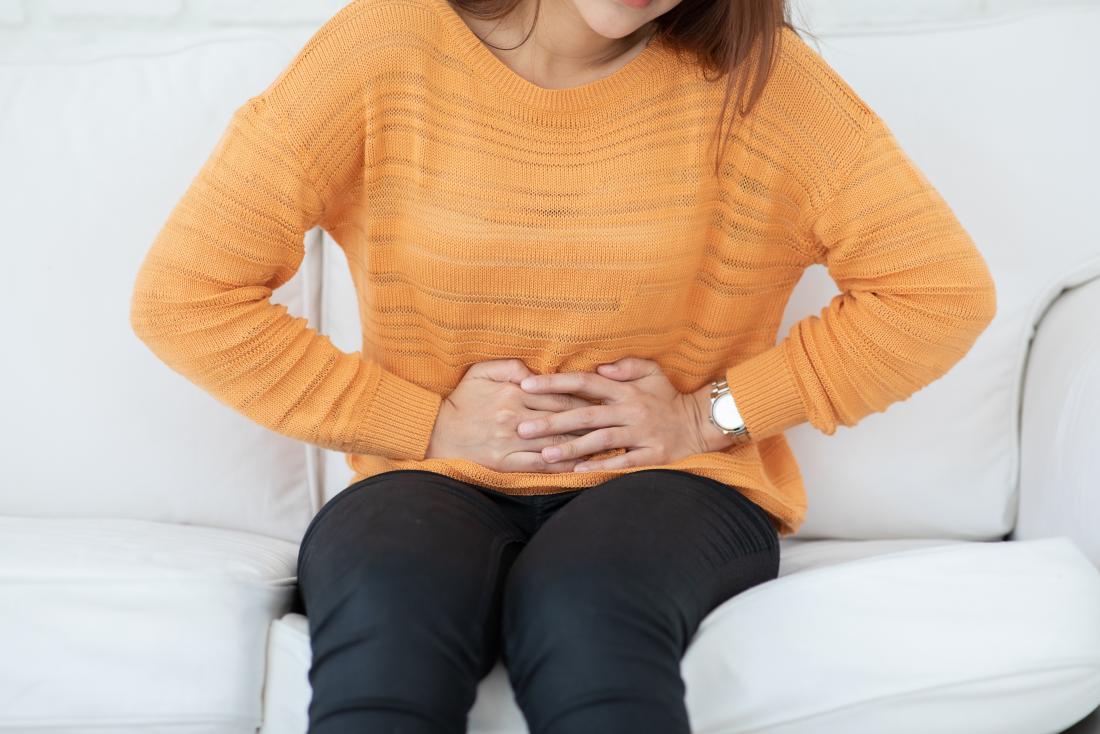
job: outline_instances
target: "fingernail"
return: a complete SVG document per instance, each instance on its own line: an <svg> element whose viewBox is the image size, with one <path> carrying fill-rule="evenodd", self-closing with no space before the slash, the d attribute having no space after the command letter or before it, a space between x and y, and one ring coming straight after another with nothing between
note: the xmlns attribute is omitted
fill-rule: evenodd
<svg viewBox="0 0 1100 734"><path fill-rule="evenodd" d="M530 432L534 429L534 424L531 422L522 422L517 426L517 430L522 434L526 434Z"/></svg>
<svg viewBox="0 0 1100 734"><path fill-rule="evenodd" d="M523 389L531 389L535 387L536 383L536 379L528 377L522 380L520 384Z"/></svg>
<svg viewBox="0 0 1100 734"><path fill-rule="evenodd" d="M544 457L549 460L554 460L560 458L562 451L558 448L548 448L544 450Z"/></svg>
<svg viewBox="0 0 1100 734"><path fill-rule="evenodd" d="M575 471L587 471L591 468L587 465L583 464L578 464L574 466Z"/></svg>

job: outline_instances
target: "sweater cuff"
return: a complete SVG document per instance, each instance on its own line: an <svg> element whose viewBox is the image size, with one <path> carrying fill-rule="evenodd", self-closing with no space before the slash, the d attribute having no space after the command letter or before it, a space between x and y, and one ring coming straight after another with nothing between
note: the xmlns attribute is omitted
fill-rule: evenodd
<svg viewBox="0 0 1100 734"><path fill-rule="evenodd" d="M443 397L438 394L383 369L373 400L367 407L367 416L361 428L360 445L370 447L367 452L398 460L424 460Z"/></svg>
<svg viewBox="0 0 1100 734"><path fill-rule="evenodd" d="M725 375L730 390L750 437L754 442L782 432L809 419L791 367L786 355L785 344L781 343L726 370Z"/></svg>

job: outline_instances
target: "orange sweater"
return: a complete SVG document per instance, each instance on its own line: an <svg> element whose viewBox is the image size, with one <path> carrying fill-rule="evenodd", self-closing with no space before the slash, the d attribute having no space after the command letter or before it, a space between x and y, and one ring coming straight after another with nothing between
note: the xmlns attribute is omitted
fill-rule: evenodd
<svg viewBox="0 0 1100 734"><path fill-rule="evenodd" d="M482 43L445 0L354 0L329 19L266 90L243 103L156 238L138 271L130 315L133 329L160 359L227 405L276 432L345 453L355 481L391 469L420 468L523 496L592 486L618 474L658 466L691 472L735 485L772 515L782 536L796 531L808 509L803 479L782 431L806 421L828 435L929 385L962 358L995 314L995 287L986 263L950 208L902 149L882 119L795 33L786 29L773 77L755 110L732 131L720 177L713 176L712 134L726 80L706 81L692 59L655 40L612 75L569 89L544 89L515 74ZM440 403L473 362L518 357L535 373L586 371L629 354L654 359L682 393L725 375L755 441L658 465L581 473L498 472L463 458L424 458ZM359 299L363 351L348 354L268 297L295 273L304 255L303 234L316 225L328 231L346 254ZM806 266L823 263L841 290L819 313L797 322L776 342L785 304Z"/></svg>

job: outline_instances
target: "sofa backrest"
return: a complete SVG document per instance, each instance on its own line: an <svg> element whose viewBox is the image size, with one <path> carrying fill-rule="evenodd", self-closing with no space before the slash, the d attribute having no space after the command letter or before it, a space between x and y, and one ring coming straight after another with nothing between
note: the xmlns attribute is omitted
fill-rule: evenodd
<svg viewBox="0 0 1100 734"><path fill-rule="evenodd" d="M0 64L0 153L7 281L1 297L8 331L0 375L5 385L0 515L126 517L238 528L296 541L311 516L315 473L308 447L250 422L167 368L133 335L128 309L136 272L152 240L226 126L235 107L270 83L296 50L295 43L272 33L241 30L87 34L73 31L27 34L36 42L5 47ZM303 316L306 298L315 297L320 274L306 266L272 298Z"/></svg>
<svg viewBox="0 0 1100 734"><path fill-rule="evenodd" d="M166 368L129 332L129 293L142 255L239 104L265 87L316 27L344 3L298 1L275 6L130 0L108 5L54 4L49 11L74 17L47 19L45 4L10 3L0 15L0 211L7 227L10 279L0 298L12 332L0 373L5 384L0 515L132 517L233 527L296 540L319 505L352 477L343 456L284 438L246 420ZM1092 129L1100 115L1095 69L1100 68L1100 3L1005 0L892 3L801 0L793 19L820 37L819 51L884 118L915 161L944 195L986 256L998 284L998 315L967 356L945 377L885 411L827 438L805 424L787 432L806 482L811 507L799 537L920 537L999 538L1013 527L1018 476L1020 383L1032 329L1056 289L1098 251L1100 225L1091 217L1100 152ZM273 296L350 352L361 348L354 289L339 247L311 232L302 271ZM780 335L799 318L816 314L838 291L823 267L813 267L792 293ZM275 33L248 12L290 24Z"/></svg>
<svg viewBox="0 0 1100 734"><path fill-rule="evenodd" d="M1019 478L1019 419L1025 362L1032 332L1051 296L1100 253L1100 228L1094 216L1100 155L1095 132L1100 115L1100 50L1094 42L1100 30L1100 3L951 3L926 4L942 14L922 22L862 28L851 18L822 36L821 53L892 127L899 140L948 201L987 259L998 286L998 313L971 350L947 375L903 401L829 438L804 425L788 434L807 483L810 509L800 537L879 537L934 536L986 540L1001 539L1015 524ZM797 318L816 312L837 290L819 266L802 281L791 300L781 334ZM971 15L983 4L987 15Z"/></svg>

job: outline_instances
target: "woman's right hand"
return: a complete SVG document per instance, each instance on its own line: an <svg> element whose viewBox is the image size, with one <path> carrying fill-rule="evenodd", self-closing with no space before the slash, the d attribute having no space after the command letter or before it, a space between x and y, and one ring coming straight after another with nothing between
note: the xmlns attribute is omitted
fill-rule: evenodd
<svg viewBox="0 0 1100 734"><path fill-rule="evenodd" d="M542 447L565 442L584 433L571 433L525 438L519 436L516 427L522 421L591 404L589 400L567 394L533 394L522 389L518 383L533 374L520 359L497 359L472 364L453 391L443 398L425 458L463 458L501 472L572 472L574 465L583 461L587 456L547 463L541 454Z"/></svg>

